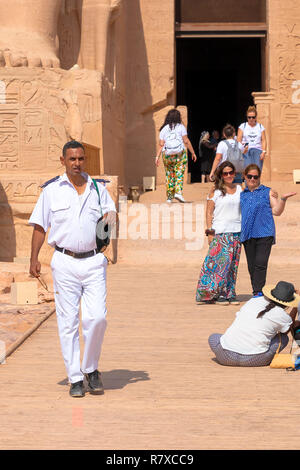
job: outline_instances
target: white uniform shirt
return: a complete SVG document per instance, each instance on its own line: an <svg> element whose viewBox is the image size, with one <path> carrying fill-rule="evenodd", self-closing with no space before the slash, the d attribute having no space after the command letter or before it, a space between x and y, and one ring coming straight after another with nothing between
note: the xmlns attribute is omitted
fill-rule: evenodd
<svg viewBox="0 0 300 470"><path fill-rule="evenodd" d="M218 166L220 165L227 160L227 156L228 148L226 143L224 142L226 141L220 141L218 145L216 150L216 154L221 154L222 156L222 157ZM226 139L229 144L233 147L235 145L236 139L232 139L234 138L230 139ZM240 143L237 144L242 152L244 149L243 145Z"/></svg>
<svg viewBox="0 0 300 470"><path fill-rule="evenodd" d="M97 183L100 195L102 214L100 209L98 195L91 177L85 173L81 174L87 179L87 183L85 191L80 197L75 188L70 181L65 172L59 179L47 185L43 190L37 202L29 221L30 226L36 224L41 226L46 233L50 226L48 238L49 245L54 247L55 245L76 252L85 252L90 251L96 248L96 226L97 222L102 215L110 211L116 211L115 205L107 190L102 183Z"/></svg>
<svg viewBox="0 0 300 470"><path fill-rule="evenodd" d="M241 185L237 185L236 190L234 194L230 194L226 193L224 197L221 191L219 190L214 191L214 194L212 198L208 198L206 199L214 201L215 207L213 215L212 227L215 231L216 234L225 233L235 233L241 231L241 219L240 200L240 196L242 189Z"/></svg>
<svg viewBox="0 0 300 470"><path fill-rule="evenodd" d="M220 338L220 342L223 348L242 354L248 355L266 352L269 348L271 340L275 337L278 332L285 333L289 330L292 320L291 316L287 314L283 308L277 306L264 314L261 318L257 318L258 313L267 307L268 301L263 297L251 298L236 314L236 318L232 324Z"/></svg>

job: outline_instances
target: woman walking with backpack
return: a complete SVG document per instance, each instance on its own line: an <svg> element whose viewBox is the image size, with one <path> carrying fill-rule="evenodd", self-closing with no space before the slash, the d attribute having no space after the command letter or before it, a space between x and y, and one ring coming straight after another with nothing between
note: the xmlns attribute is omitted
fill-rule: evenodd
<svg viewBox="0 0 300 470"><path fill-rule="evenodd" d="M230 161L234 165L236 170L236 174L235 183L242 183L242 173L244 169L244 158L243 153L247 152L247 148L245 148L241 143L237 142L235 128L231 124L227 124L223 129L223 134L224 140L220 141L218 145L216 150L216 154L209 177L210 180L213 181L215 177L215 173L220 164L226 161Z"/></svg>
<svg viewBox="0 0 300 470"><path fill-rule="evenodd" d="M166 175L166 180L167 202L171 203L174 198L181 202L185 202L182 194L183 192L183 182L184 174L187 162L187 157L186 146L191 153L193 162L197 160L197 158L191 143L187 135L187 131L181 120L181 115L179 111L174 108L167 113L164 123L160 129L159 140L159 147L155 161L157 167L159 164L159 160L161 153L163 159Z"/></svg>

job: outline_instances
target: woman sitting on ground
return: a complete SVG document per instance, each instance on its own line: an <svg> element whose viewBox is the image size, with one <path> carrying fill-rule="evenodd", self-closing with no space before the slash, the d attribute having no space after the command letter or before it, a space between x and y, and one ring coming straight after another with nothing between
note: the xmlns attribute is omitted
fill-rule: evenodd
<svg viewBox="0 0 300 470"><path fill-rule="evenodd" d="M196 300L197 304L213 303L215 302L225 304L233 303L238 304L236 297L235 287L240 256L241 248L240 235L241 227L240 196L242 189L240 185L233 183L236 175L235 168L231 162L225 161L216 170L214 187L210 192L207 198L206 217L206 221L207 227L206 234L208 238L209 249L201 270L198 282L196 294Z"/></svg>
<svg viewBox="0 0 300 470"><path fill-rule="evenodd" d="M270 364L280 344L280 351L285 348L288 343L288 332L294 325L297 312L297 306L300 300L300 296L296 294L293 284L283 281L279 281L276 286L265 286L263 289L264 296L260 297L252 298L236 313L236 318L232 324L223 335L219 334L212 334L208 341L211 349L214 353L219 364L229 366L238 366L251 367L266 366Z"/></svg>

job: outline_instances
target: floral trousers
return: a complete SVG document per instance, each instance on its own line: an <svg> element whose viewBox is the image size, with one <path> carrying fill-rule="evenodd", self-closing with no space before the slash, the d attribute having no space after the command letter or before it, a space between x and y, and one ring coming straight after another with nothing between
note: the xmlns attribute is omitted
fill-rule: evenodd
<svg viewBox="0 0 300 470"><path fill-rule="evenodd" d="M183 190L183 184L184 174L187 162L187 153L184 149L180 154L172 155L166 155L164 152L162 156L165 169L166 177L166 185L167 199L173 199L175 194L182 194Z"/></svg>
<svg viewBox="0 0 300 470"><path fill-rule="evenodd" d="M235 287L241 250L240 233L222 233L216 235L210 244L208 253L202 266L198 282L196 294L196 301L204 301L216 299L221 296L227 299L236 297Z"/></svg>

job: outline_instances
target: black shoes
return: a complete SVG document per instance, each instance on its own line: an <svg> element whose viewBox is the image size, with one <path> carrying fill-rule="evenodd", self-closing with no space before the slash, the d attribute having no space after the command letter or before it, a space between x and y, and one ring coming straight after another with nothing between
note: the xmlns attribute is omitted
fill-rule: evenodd
<svg viewBox="0 0 300 470"><path fill-rule="evenodd" d="M93 371L95 372L85 374L88 384L91 393L103 394L104 393L104 389L103 384L101 380L101 375L99 371L97 370Z"/></svg>
<svg viewBox="0 0 300 470"><path fill-rule="evenodd" d="M77 381L79 382L72 383L70 389L69 394L73 397L84 397L85 395L83 384L83 381Z"/></svg>
<svg viewBox="0 0 300 470"><path fill-rule="evenodd" d="M101 375L99 371L95 370L94 372L85 374L90 392L92 393L99 394L104 394L104 389L103 384L101 380ZM79 382L72 383L69 392L70 396L75 397L84 397L85 395L84 385L83 381L77 381Z"/></svg>

